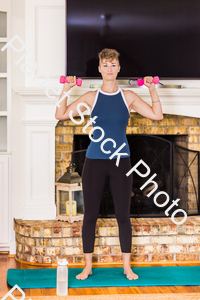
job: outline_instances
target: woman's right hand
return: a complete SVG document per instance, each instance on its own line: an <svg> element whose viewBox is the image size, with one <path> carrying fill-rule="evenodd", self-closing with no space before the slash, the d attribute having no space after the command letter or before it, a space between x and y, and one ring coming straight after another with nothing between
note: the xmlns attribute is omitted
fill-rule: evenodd
<svg viewBox="0 0 200 300"><path fill-rule="evenodd" d="M63 88L63 90L68 91L73 87L76 85L76 76L68 76L66 77L68 81L69 82L65 82Z"/></svg>

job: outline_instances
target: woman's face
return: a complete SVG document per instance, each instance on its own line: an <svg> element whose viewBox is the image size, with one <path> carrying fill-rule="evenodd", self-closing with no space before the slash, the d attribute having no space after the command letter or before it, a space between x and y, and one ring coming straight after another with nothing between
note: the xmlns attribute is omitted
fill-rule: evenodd
<svg viewBox="0 0 200 300"><path fill-rule="evenodd" d="M103 78L103 79L110 80L116 79L117 76L119 71L120 71L119 61L115 59L113 61L109 61L105 59L100 63L99 67L99 71L101 74Z"/></svg>

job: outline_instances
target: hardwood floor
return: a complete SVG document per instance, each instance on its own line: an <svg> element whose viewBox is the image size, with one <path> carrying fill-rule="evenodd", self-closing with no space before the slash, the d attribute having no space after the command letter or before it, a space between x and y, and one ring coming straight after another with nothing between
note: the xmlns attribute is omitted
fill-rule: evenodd
<svg viewBox="0 0 200 300"><path fill-rule="evenodd" d="M200 286L159 286L141 287L137 287L118 287L84 288L69 288L69 295L87 295L108 294L138 294L161 293L200 293ZM34 268L42 268L40 267L33 266L26 264L22 264L18 262L17 263L13 257L9 258L7 254L0 254L0 297L5 296L8 291L12 288L7 283L6 277L7 275L7 270L10 268L26 269L27 268L33 269ZM56 296L56 288L49 288L47 289L24 289L26 296ZM22 296L17 290L12 294L15 296ZM108 268L111 265L107 265Z"/></svg>

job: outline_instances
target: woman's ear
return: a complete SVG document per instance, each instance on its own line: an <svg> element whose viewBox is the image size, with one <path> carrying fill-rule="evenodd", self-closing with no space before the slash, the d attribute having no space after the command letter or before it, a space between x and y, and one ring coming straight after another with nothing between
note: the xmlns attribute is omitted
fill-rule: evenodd
<svg viewBox="0 0 200 300"><path fill-rule="evenodd" d="M120 72L121 66L119 66L118 70L118 74Z"/></svg>
<svg viewBox="0 0 200 300"><path fill-rule="evenodd" d="M98 66L98 70L100 74L101 73L100 68L100 66Z"/></svg>

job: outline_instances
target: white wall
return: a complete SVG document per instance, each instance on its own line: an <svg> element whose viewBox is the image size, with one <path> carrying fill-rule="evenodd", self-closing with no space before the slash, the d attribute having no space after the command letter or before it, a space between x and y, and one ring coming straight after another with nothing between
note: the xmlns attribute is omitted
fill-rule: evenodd
<svg viewBox="0 0 200 300"><path fill-rule="evenodd" d="M12 218L18 218L23 219L24 215L24 209L26 202L26 188L25 184L26 180L26 146L25 133L26 127L22 120L26 119L27 106L23 97L16 93L16 88L34 87L34 89L40 93L39 85L45 78L41 75L37 80L33 81L33 79L39 71L46 73L49 77L49 83L61 86L58 82L60 75L65 74L65 25L65 0L16 0L12 2L12 37L17 34L21 40L25 43L25 48L22 52L17 52L12 49L11 53L12 65L12 78L11 82L12 92L11 98L12 116L12 136L11 143L12 155L11 188ZM31 70L27 67L23 72L21 68L24 63L32 67L36 62L38 64L37 68L29 78L25 72ZM15 253L15 236L12 222L11 227L11 245L10 253ZM54 119L54 109L51 108L46 115L47 121ZM16 39L12 44L19 49L22 44ZM30 48L30 52L16 66L16 63ZM56 96L53 102L54 106L58 96ZM46 110L46 105L39 109Z"/></svg>
<svg viewBox="0 0 200 300"><path fill-rule="evenodd" d="M23 215L23 191L22 189L23 173L21 172L24 154L24 142L22 138L23 134L20 134L24 129L23 123L21 121L25 110L25 106L20 96L12 91L12 99L11 103L12 111L12 145L11 143L12 151L12 210L14 218L21 218ZM12 37L16 34L23 40L25 40L25 0L17 0L12 2ZM25 86L25 77L24 73L20 70L20 64L16 66L15 64L21 55L21 54L14 51L11 52L12 58L12 76L11 83L12 87L17 86ZM20 45L16 40L16 47Z"/></svg>

